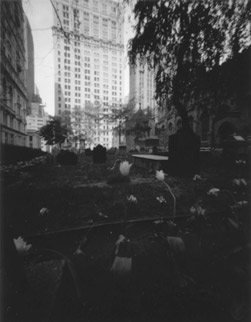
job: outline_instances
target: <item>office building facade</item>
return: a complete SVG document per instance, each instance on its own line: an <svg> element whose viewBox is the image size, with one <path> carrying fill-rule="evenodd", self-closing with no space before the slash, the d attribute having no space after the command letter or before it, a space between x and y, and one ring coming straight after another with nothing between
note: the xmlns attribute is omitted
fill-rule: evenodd
<svg viewBox="0 0 251 322"><path fill-rule="evenodd" d="M101 144L109 149L112 145L112 130L116 123L112 115L114 109L119 109L123 103L124 89L124 30L124 26L122 5L116 1L98 0L58 0L54 2L57 15L54 11L54 25L53 29L55 76L55 115L61 116L70 115L73 132L75 136L81 133L85 138L87 148ZM80 118L77 123L75 115L76 111Z"/></svg>
<svg viewBox="0 0 251 322"><path fill-rule="evenodd" d="M1 133L0 138L2 143L26 146L26 111L28 99L27 97L25 61L25 51L24 28L24 18L21 0L15 0L11 1L0 1L1 23L1 45L0 66L1 70L0 85L0 129Z"/></svg>

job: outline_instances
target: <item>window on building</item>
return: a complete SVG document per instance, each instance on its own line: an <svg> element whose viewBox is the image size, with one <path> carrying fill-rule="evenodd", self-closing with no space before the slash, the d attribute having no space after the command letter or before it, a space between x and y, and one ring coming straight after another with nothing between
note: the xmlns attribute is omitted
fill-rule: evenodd
<svg viewBox="0 0 251 322"><path fill-rule="evenodd" d="M99 1L97 0L93 0L93 7L94 11L98 11L99 7Z"/></svg>
<svg viewBox="0 0 251 322"><path fill-rule="evenodd" d="M102 11L104 14L108 14L107 13L108 6L107 8L107 3L103 2L102 5Z"/></svg>

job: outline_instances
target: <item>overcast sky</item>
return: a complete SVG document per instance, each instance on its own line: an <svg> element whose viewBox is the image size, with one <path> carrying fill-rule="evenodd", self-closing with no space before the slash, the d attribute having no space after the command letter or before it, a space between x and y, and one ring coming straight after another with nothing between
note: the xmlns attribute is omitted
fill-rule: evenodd
<svg viewBox="0 0 251 322"><path fill-rule="evenodd" d="M53 46L52 31L51 27L53 26L53 9L50 0L23 0L23 7L24 11L27 16L31 26L34 44L35 78L35 82L38 88L42 100L46 105L45 109L50 115L54 115L54 63ZM125 82L125 87L124 91L125 95L129 95L129 69L127 65L125 72L126 77ZM128 27L126 30L125 38L129 37Z"/></svg>

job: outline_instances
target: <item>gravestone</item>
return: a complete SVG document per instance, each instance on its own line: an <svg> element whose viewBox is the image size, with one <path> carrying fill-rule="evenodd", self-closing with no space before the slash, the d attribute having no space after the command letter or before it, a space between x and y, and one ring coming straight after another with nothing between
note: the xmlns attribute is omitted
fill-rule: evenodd
<svg viewBox="0 0 251 322"><path fill-rule="evenodd" d="M99 145L93 149L93 163L105 163L106 161L106 148L101 145Z"/></svg>
<svg viewBox="0 0 251 322"><path fill-rule="evenodd" d="M192 176L199 173L200 169L200 137L193 132L190 128L182 128L177 131L177 133L169 137L169 164L168 166L170 175L179 176Z"/></svg>
<svg viewBox="0 0 251 322"><path fill-rule="evenodd" d="M125 156L126 154L126 145L120 145L119 148L119 155L121 156Z"/></svg>

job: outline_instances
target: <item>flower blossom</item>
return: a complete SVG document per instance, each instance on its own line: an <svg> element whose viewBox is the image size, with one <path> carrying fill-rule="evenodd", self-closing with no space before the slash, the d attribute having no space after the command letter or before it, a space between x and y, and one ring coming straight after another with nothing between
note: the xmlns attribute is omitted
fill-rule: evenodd
<svg viewBox="0 0 251 322"><path fill-rule="evenodd" d="M246 180L242 178L243 179L234 179L232 182L234 186L241 186L242 185L247 186L247 184Z"/></svg>
<svg viewBox="0 0 251 322"><path fill-rule="evenodd" d="M218 197L217 196L219 195L220 189L216 188L211 188L208 192L207 194L210 195Z"/></svg>
<svg viewBox="0 0 251 322"><path fill-rule="evenodd" d="M131 195L129 196L127 196L127 200L131 203L135 203L136 205L137 201L137 198L135 196Z"/></svg>
<svg viewBox="0 0 251 322"><path fill-rule="evenodd" d="M157 180L162 181L164 181L165 177L165 172L164 174L163 170L159 170L161 171L156 170L156 176Z"/></svg>
<svg viewBox="0 0 251 322"><path fill-rule="evenodd" d="M195 174L193 178L193 181L200 180L202 180L202 177L200 175L196 174Z"/></svg>
<svg viewBox="0 0 251 322"><path fill-rule="evenodd" d="M166 199L162 196L158 197L155 198L161 203L167 203Z"/></svg>
<svg viewBox="0 0 251 322"><path fill-rule="evenodd" d="M132 165L131 163L130 165L128 161L124 161L120 163L120 168L119 166L120 173L124 176L128 176L130 171L130 169Z"/></svg>
<svg viewBox="0 0 251 322"><path fill-rule="evenodd" d="M113 263L111 269L110 269L113 274L118 278L127 278L131 275L132 269L132 252L130 244L130 240L128 239L123 235L119 235L119 237L115 244L115 255Z"/></svg>
<svg viewBox="0 0 251 322"><path fill-rule="evenodd" d="M196 209L193 205L190 209L190 213L193 215L197 214L196 213Z"/></svg>
<svg viewBox="0 0 251 322"><path fill-rule="evenodd" d="M235 163L238 164L246 164L246 161L244 160L236 160Z"/></svg>
<svg viewBox="0 0 251 322"><path fill-rule="evenodd" d="M31 244L27 244L20 235L17 239L13 239L14 243L18 253L20 254L24 254L28 252L32 246Z"/></svg>
<svg viewBox="0 0 251 322"><path fill-rule="evenodd" d="M204 216L205 215L205 211L207 210L204 209L199 205L195 206L192 206L190 209L190 213L193 215L200 215Z"/></svg>
<svg viewBox="0 0 251 322"><path fill-rule="evenodd" d="M40 215L42 216L46 214L48 214L48 212L49 212L47 208L42 208L40 211Z"/></svg>
<svg viewBox="0 0 251 322"><path fill-rule="evenodd" d="M236 202L234 206L230 207L232 210L237 209L245 208L248 204L249 203L245 200L241 200L243 201Z"/></svg>

